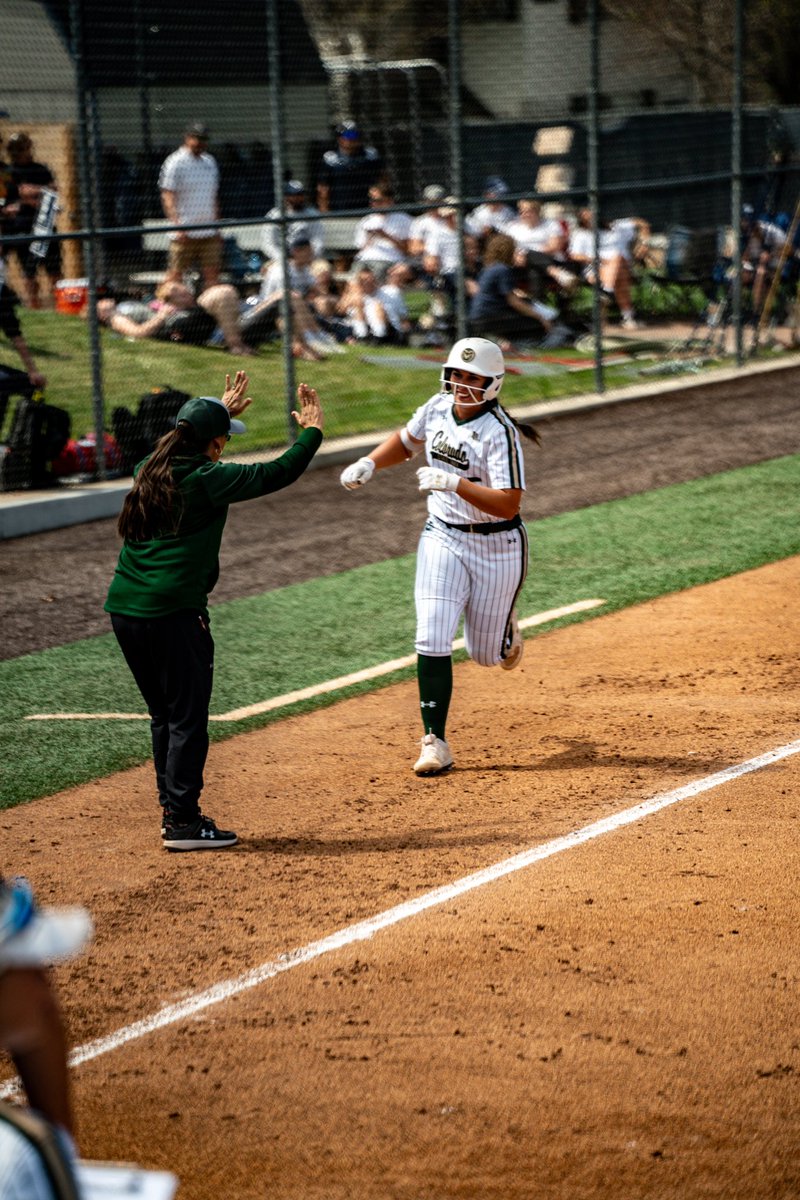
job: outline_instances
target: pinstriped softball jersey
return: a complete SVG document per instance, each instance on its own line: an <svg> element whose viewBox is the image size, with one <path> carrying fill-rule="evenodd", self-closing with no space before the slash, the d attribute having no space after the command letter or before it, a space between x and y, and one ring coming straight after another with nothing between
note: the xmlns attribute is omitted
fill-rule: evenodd
<svg viewBox="0 0 800 1200"><path fill-rule="evenodd" d="M471 659L482 665L497 665L508 643L510 616L527 572L528 542L524 525L488 534L457 531L451 525L495 523L495 519L451 491L430 491L428 498L429 518L423 530L418 548L415 593L417 616L416 652L433 657L450 655L462 613L466 646ZM406 426L409 435L424 442L429 464L488 487L525 489L524 468L518 431L508 416L497 405L463 422L454 417L452 396L441 392L418 409Z"/></svg>

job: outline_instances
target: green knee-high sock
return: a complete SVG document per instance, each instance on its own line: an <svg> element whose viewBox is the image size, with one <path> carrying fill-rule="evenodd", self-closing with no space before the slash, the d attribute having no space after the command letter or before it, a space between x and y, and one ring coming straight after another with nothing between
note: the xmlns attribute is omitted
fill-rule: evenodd
<svg viewBox="0 0 800 1200"><path fill-rule="evenodd" d="M417 660L417 670L421 712L425 733L431 733L444 740L446 723L453 683L452 656L435 657L419 654Z"/></svg>

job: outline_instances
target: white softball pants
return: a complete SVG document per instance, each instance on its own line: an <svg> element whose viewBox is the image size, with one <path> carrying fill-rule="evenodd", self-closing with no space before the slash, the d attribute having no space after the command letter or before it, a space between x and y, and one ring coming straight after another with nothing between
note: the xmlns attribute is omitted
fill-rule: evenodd
<svg viewBox="0 0 800 1200"><path fill-rule="evenodd" d="M433 657L450 656L462 613L467 654L479 665L494 666L500 662L513 608L526 576L528 561L528 539L525 527L489 534L466 533L450 529L435 518L429 518L422 532L417 553L415 592L417 626L415 647L418 653Z"/></svg>

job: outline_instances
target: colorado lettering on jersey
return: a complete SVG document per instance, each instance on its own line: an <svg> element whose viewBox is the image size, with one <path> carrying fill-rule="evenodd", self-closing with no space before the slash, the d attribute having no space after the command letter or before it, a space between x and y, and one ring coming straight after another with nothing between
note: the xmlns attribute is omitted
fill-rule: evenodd
<svg viewBox="0 0 800 1200"><path fill-rule="evenodd" d="M431 445L431 458L436 459L450 466L464 470L468 467L469 459L462 446L453 446L447 442L445 431L438 431L433 437Z"/></svg>

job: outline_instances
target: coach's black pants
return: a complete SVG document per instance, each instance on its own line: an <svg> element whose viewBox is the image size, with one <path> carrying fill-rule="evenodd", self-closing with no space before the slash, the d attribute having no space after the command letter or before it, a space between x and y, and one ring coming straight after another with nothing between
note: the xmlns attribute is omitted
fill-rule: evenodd
<svg viewBox="0 0 800 1200"><path fill-rule="evenodd" d="M159 798L170 825L187 825L197 817L209 742L208 717L213 678L214 644L206 618L196 611L180 611L161 618L145 619L111 614L112 626L120 647L150 713L153 754Z"/></svg>

